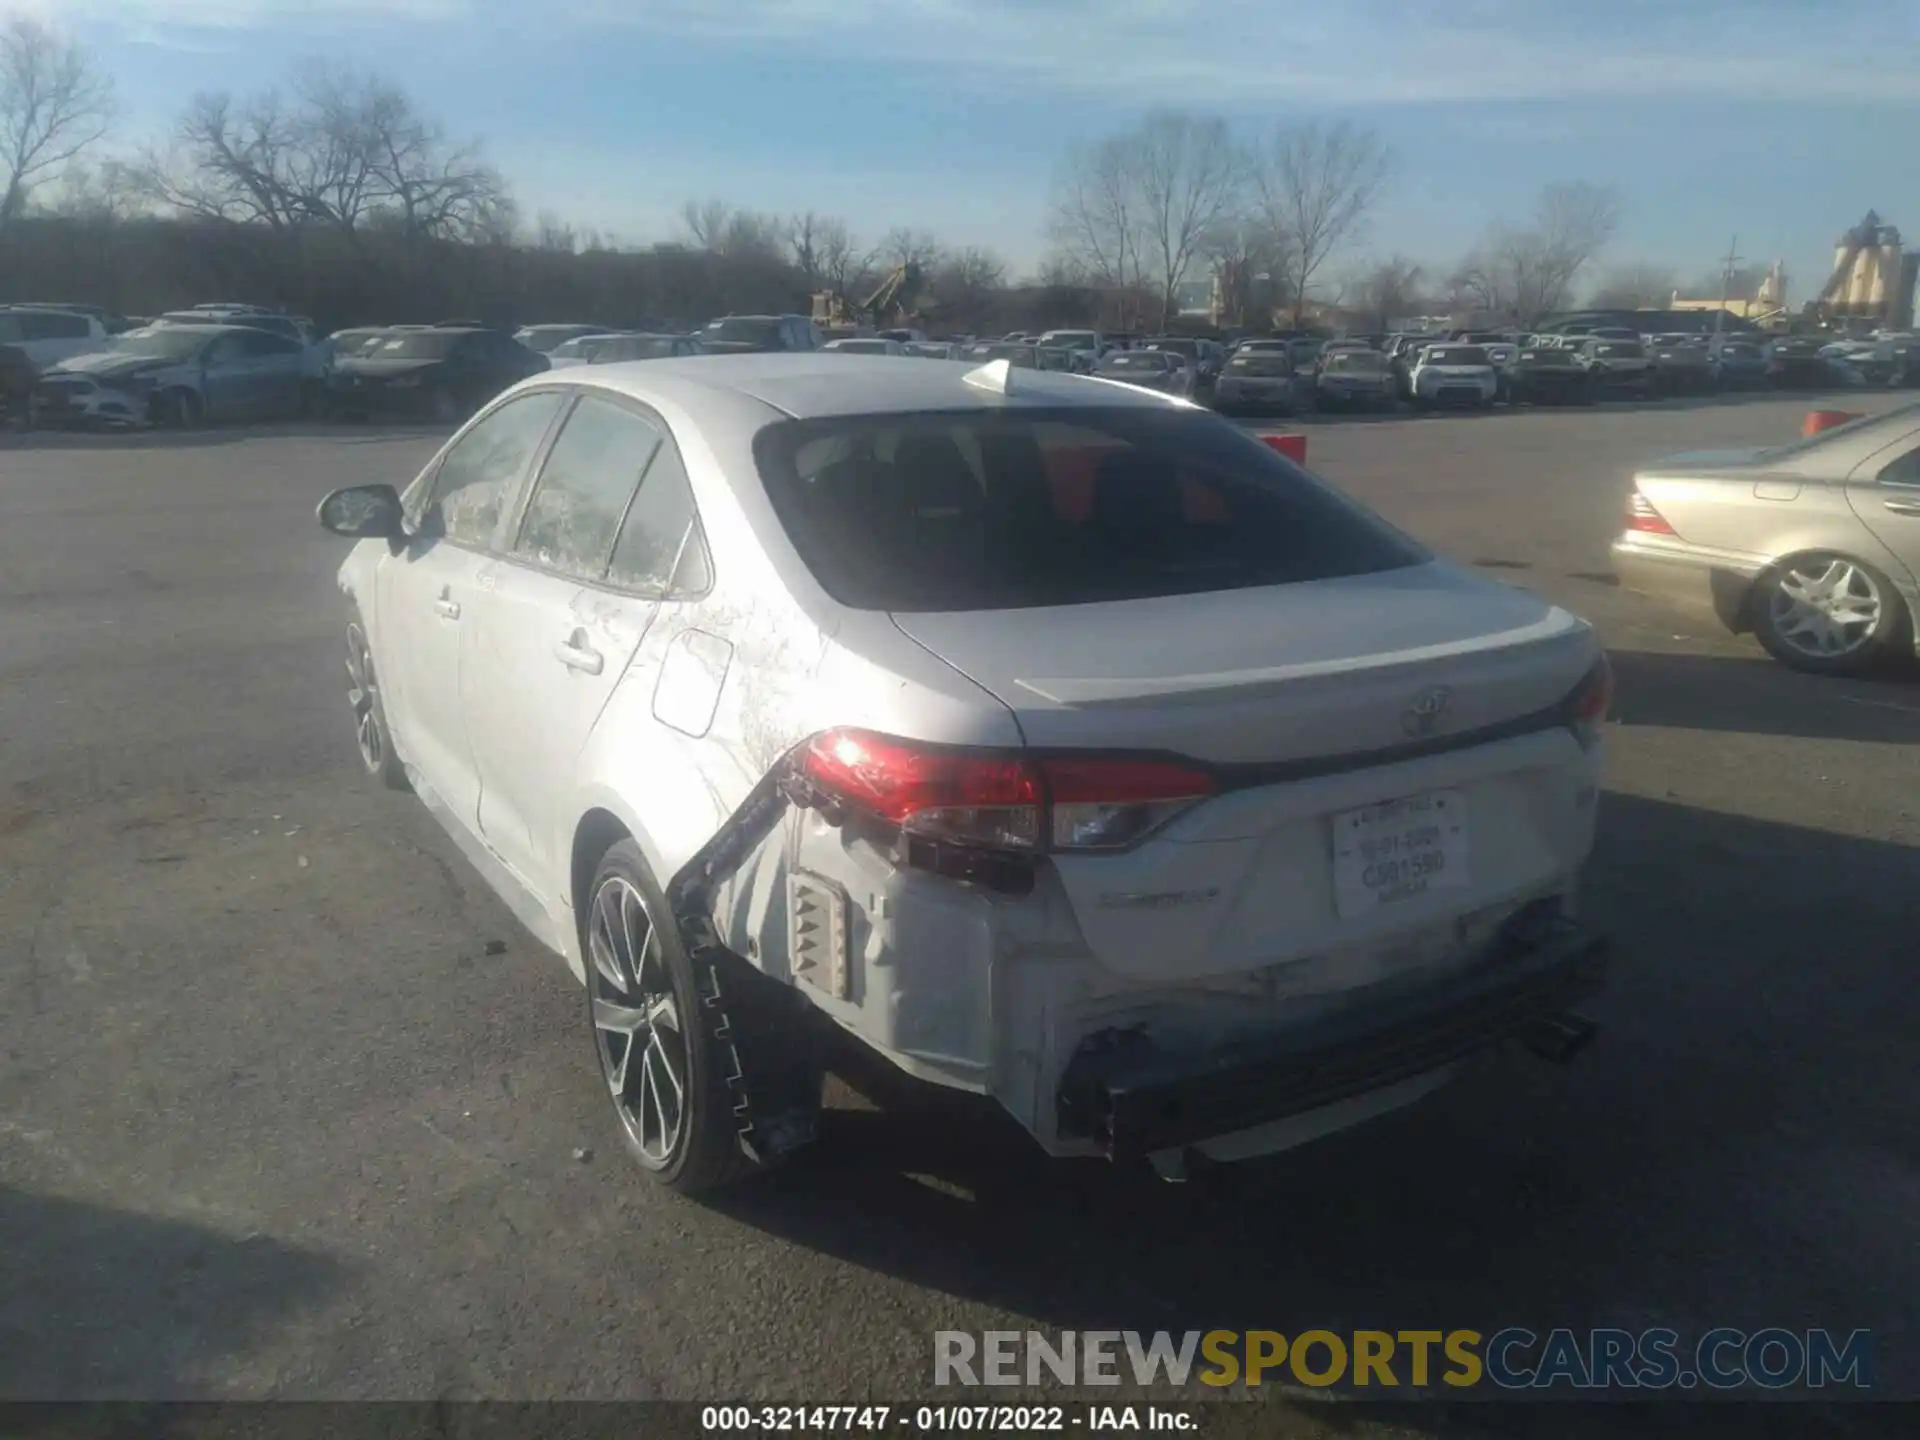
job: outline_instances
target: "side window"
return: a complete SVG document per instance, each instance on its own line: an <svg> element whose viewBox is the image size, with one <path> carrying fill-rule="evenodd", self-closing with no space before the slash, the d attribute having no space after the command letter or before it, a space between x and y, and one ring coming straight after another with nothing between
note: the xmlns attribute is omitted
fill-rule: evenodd
<svg viewBox="0 0 1920 1440"><path fill-rule="evenodd" d="M228 334L219 337L210 345L205 353L205 362L210 365L231 364L248 358L247 337L239 334Z"/></svg>
<svg viewBox="0 0 1920 1440"><path fill-rule="evenodd" d="M490 544L504 508L512 502L519 481L564 401L561 392L548 391L519 396L492 411L461 438L442 460L432 483L430 499L415 528L421 533L475 546Z"/></svg>
<svg viewBox="0 0 1920 1440"><path fill-rule="evenodd" d="M1882 484L1920 487L1920 445L1885 465L1879 472L1877 479Z"/></svg>
<svg viewBox="0 0 1920 1440"><path fill-rule="evenodd" d="M243 353L251 357L282 357L298 353L301 347L290 339L268 331L253 331L240 338Z"/></svg>
<svg viewBox="0 0 1920 1440"><path fill-rule="evenodd" d="M640 478L662 442L660 431L641 416L608 401L586 396L578 402L547 457L526 512L514 554L585 581L597 581L605 574L621 524Z"/></svg>
<svg viewBox="0 0 1920 1440"><path fill-rule="evenodd" d="M696 521L695 504L682 459L670 440L659 448L621 529L608 572L609 581L630 588L692 595L706 590L711 582L710 565Z"/></svg>
<svg viewBox="0 0 1920 1440"><path fill-rule="evenodd" d="M52 312L29 312L18 316L25 340L40 340L84 339L92 333L84 316Z"/></svg>

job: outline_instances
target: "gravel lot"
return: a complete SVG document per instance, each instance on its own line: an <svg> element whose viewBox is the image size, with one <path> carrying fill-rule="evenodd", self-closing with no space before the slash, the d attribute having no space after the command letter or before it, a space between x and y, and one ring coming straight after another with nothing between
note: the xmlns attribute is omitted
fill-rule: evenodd
<svg viewBox="0 0 1920 1440"><path fill-rule="evenodd" d="M1185 1188L1096 1164L1047 1165L993 1119L837 1097L822 1147L777 1178L704 1207L658 1194L618 1151L565 969L535 949L416 803L363 782L351 747L332 572L343 550L311 516L332 485L409 476L438 443L431 433L311 428L174 437L0 437L0 1397L901 1399L925 1394L935 1329L1459 1326L1871 1327L1881 1391L1920 1395L1913 1298L1920 1293L1920 1069L1912 1042L1920 860L1920 684L1814 681L1608 584L1606 551L1637 459L1789 435L1817 397L1312 425L1313 465L1440 549L1591 616L1614 651L1622 688L1588 909L1619 942L1601 1043L1570 1071L1517 1063L1364 1129ZM1426 1416L1401 1434L1454 1433L1459 1421Z"/></svg>

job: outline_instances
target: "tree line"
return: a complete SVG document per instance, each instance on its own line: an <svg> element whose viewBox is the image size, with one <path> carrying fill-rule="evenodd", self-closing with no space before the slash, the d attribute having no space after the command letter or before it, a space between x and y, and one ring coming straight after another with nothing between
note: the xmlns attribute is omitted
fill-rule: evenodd
<svg viewBox="0 0 1920 1440"><path fill-rule="evenodd" d="M1037 275L1016 280L1000 257L904 226L865 242L839 216L770 214L717 199L687 202L672 239L631 244L543 211L528 217L478 140L453 135L388 78L331 63L309 62L270 88L194 96L162 137L109 157L104 150L117 118L112 81L83 49L36 21L18 16L0 25L0 269L10 299L80 299L139 315L213 298L278 303L329 325L471 317L499 323L582 316L606 324L686 326L727 311L807 309L816 292L861 300L898 266L917 266L926 316L945 329L986 331L1014 325L1095 324L1127 329L1172 325L1188 281L1213 281L1227 324L1254 326L1334 305L1381 325L1431 306L1488 310L1524 324L1565 305L1618 226L1619 202L1610 188L1581 182L1547 187L1530 217L1492 225L1472 252L1450 265L1357 256L1395 174L1395 159L1375 133L1349 123L1290 125L1243 139L1222 118L1170 109L1062 158L1045 215L1048 254ZM1610 271L1613 288L1652 289L1657 266Z"/></svg>

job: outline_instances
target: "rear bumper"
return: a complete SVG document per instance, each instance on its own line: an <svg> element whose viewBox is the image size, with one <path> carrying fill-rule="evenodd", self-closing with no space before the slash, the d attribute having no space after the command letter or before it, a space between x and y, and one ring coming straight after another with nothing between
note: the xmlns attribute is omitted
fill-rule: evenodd
<svg viewBox="0 0 1920 1440"><path fill-rule="evenodd" d="M1401 990L1362 1008L1294 1032L1267 1036L1198 1054L1165 1052L1141 1035L1108 1032L1088 1038L1063 1074L1056 1096L1061 1138L1092 1140L1102 1153L1119 1160L1197 1144L1382 1092L1484 1053L1561 1019L1570 1008L1604 987L1607 945L1602 937L1556 914L1531 908L1515 918L1476 968Z"/></svg>
<svg viewBox="0 0 1920 1440"><path fill-rule="evenodd" d="M1749 594L1765 563L1754 557L1722 554L1653 541L1631 532L1618 536L1610 548L1612 566L1623 588L1691 611L1710 613L1729 630L1739 632L1748 628L1744 620Z"/></svg>

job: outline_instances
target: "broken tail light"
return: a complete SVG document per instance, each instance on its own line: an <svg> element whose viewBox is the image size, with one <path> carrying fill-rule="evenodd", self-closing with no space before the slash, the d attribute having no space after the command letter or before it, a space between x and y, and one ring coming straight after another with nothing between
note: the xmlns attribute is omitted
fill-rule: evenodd
<svg viewBox="0 0 1920 1440"><path fill-rule="evenodd" d="M1630 495L1627 517L1627 529L1632 532L1673 536L1677 534L1673 527L1637 488Z"/></svg>
<svg viewBox="0 0 1920 1440"><path fill-rule="evenodd" d="M1590 748L1597 742L1610 712L1614 694L1614 678L1609 659L1602 653L1567 698L1565 704L1568 723L1583 746Z"/></svg>
<svg viewBox="0 0 1920 1440"><path fill-rule="evenodd" d="M898 827L903 834L944 844L1021 852L1122 850L1136 843L1217 790L1213 778L1201 769L1171 761L1084 755L1032 755L1017 751L971 750L924 745L860 730L836 729L814 737L804 748L803 766L808 778L826 799Z"/></svg>

